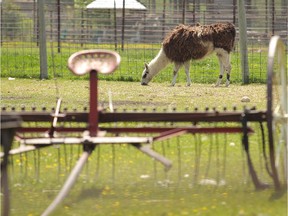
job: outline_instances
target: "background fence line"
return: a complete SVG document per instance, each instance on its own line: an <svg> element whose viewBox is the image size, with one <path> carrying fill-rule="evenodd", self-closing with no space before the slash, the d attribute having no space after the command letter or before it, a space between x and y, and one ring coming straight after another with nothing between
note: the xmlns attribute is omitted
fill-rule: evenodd
<svg viewBox="0 0 288 216"><path fill-rule="evenodd" d="M139 0L148 9L144 11L134 10L125 10L124 29L122 11L90 9L86 9L87 4L65 0L46 0L44 14L46 24L45 28L47 44L48 75L50 79L55 76L73 78L67 68L67 59L72 53L84 49L106 49L117 50L122 58L121 66L115 74L107 79L133 81L140 80L144 62L149 62L157 53L161 46L161 42L166 33L179 23L194 24L198 22L202 24L208 24L216 22L233 22L237 30L235 49L232 55L233 66L232 73L232 82L242 82L242 76L240 66L237 0L209 0L205 1L193 0ZM26 77L39 78L40 71L39 44L39 19L36 1L4 0L1 4L1 77ZM288 5L287 0L245 0L247 23L248 51L250 78L250 82L266 82L266 74L267 50L269 40L272 35L279 35L287 45L288 32L287 15ZM193 82L214 82L219 70L217 60L214 55L202 61L192 62L191 75ZM164 70L154 81L171 81L172 73L171 66ZM179 79L184 81L184 73L181 73Z"/></svg>

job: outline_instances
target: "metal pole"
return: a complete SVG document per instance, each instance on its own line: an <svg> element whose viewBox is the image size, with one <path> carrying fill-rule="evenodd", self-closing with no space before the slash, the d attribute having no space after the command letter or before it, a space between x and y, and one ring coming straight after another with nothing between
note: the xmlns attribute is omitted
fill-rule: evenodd
<svg viewBox="0 0 288 216"><path fill-rule="evenodd" d="M272 6L271 4L272 12L272 35L276 34L275 33L275 0L272 0L271 2Z"/></svg>
<svg viewBox="0 0 288 216"><path fill-rule="evenodd" d="M123 52L124 49L124 41L125 27L125 0L123 0L122 16L122 41L121 48Z"/></svg>
<svg viewBox="0 0 288 216"><path fill-rule="evenodd" d="M165 33L165 27L166 13L166 0L164 0L163 3L163 12L162 16L163 20L162 29L162 36L164 39Z"/></svg>
<svg viewBox="0 0 288 216"><path fill-rule="evenodd" d="M193 22L195 25L196 15L196 4L195 0L193 0Z"/></svg>
<svg viewBox="0 0 288 216"><path fill-rule="evenodd" d="M90 101L89 120L89 132L91 137L93 137L97 136L98 128L98 90L97 86L98 80L98 76L97 71L93 70L90 73Z"/></svg>
<svg viewBox="0 0 288 216"><path fill-rule="evenodd" d="M60 36L61 30L61 21L60 10L61 12L60 7L61 7L60 3L60 0L57 0L57 31L58 47L58 53L62 52L61 51L61 49L60 45L61 46L60 38L61 34Z"/></svg>
<svg viewBox="0 0 288 216"><path fill-rule="evenodd" d="M237 3L237 0L233 0L233 23L235 26L236 22L236 11L237 5L236 7Z"/></svg>
<svg viewBox="0 0 288 216"><path fill-rule="evenodd" d="M186 10L186 0L183 0L182 13L182 23L185 24Z"/></svg>
<svg viewBox="0 0 288 216"><path fill-rule="evenodd" d="M3 12L2 5L2 1L0 4L1 9L0 13L1 19L1 28L0 32L1 38L1 47L3 43L3 34L2 36L3 32L3 15L2 17Z"/></svg>
<svg viewBox="0 0 288 216"><path fill-rule="evenodd" d="M248 60L247 41L247 31L246 14L245 9L244 0L238 0L238 11L239 17L238 21L239 25L239 36L240 46L241 62L242 76L242 80L243 84L248 84L249 82L249 73Z"/></svg>
<svg viewBox="0 0 288 216"><path fill-rule="evenodd" d="M47 63L47 56L46 39L45 24L44 5L44 0L39 0L38 3L38 10L39 28L39 39L40 63L40 79L46 79L48 78Z"/></svg>
<svg viewBox="0 0 288 216"><path fill-rule="evenodd" d="M268 25L269 27L268 22L268 0L265 0L265 33L268 34Z"/></svg>
<svg viewBox="0 0 288 216"><path fill-rule="evenodd" d="M115 50L117 50L117 19L116 15L117 17L116 8L116 1L114 0L114 11L113 9L114 17L114 40Z"/></svg>
<svg viewBox="0 0 288 216"><path fill-rule="evenodd" d="M82 8L81 11L81 47L83 47L84 35L84 29L83 31L84 27L84 13Z"/></svg>

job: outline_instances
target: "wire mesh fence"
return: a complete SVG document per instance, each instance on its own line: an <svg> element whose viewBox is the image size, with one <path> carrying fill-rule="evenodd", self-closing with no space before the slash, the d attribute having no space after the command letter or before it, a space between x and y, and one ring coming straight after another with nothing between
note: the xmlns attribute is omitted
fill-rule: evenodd
<svg viewBox="0 0 288 216"><path fill-rule="evenodd" d="M165 0L161 1L141 0L141 4L147 8L145 10L133 9L87 9L87 4L83 2L77 2L65 0L50 0L44 2L45 31L47 52L48 78L64 77L73 79L67 68L67 59L72 53L84 49L103 49L116 50L122 57L121 65L115 74L107 79L130 81L138 81L141 77L145 62L149 62L159 51L163 37L175 26L181 23L193 25L198 22L202 24L210 24L216 22L230 22L234 23L238 32L238 22L237 1L213 0L208 1L190 0ZM1 77L14 77L39 78L40 74L39 33L39 6L36 1L16 1L6 0L1 2ZM288 6L286 1L275 0L271 1L264 1L246 1L246 8L248 48L248 53L250 77L250 82L266 82L267 49L270 36L277 34L287 43L288 34L287 15ZM204 60L191 62L191 72L192 82L214 82L219 72L217 58L212 55ZM241 82L242 76L240 65L240 54L237 33L235 46L235 50L232 54L232 82ZM154 81L171 81L172 75L172 69L170 65L156 77ZM185 81L185 74L180 72L179 80Z"/></svg>

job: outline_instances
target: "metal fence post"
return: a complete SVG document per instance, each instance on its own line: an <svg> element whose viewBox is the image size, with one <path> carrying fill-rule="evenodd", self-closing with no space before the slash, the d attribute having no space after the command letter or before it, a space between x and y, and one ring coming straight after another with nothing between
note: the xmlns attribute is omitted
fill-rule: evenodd
<svg viewBox="0 0 288 216"><path fill-rule="evenodd" d="M238 21L239 25L239 29L240 49L241 59L242 79L242 83L244 84L248 84L249 82L249 73L248 60L247 41L247 27L246 14L245 9L244 0L238 0L238 11L239 17Z"/></svg>
<svg viewBox="0 0 288 216"><path fill-rule="evenodd" d="M46 39L46 34L45 30L46 28L45 24L44 5L44 0L39 0L38 3L38 10L39 28L39 39L40 63L40 79L46 79L48 78L47 63L47 58Z"/></svg>

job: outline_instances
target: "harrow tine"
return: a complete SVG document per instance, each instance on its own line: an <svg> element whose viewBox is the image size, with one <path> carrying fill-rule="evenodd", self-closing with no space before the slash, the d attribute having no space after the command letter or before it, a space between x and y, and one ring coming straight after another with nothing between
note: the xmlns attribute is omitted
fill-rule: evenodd
<svg viewBox="0 0 288 216"><path fill-rule="evenodd" d="M78 160L75 166L64 184L57 196L49 206L42 214L41 216L46 216L50 215L63 200L67 195L74 184L76 182L77 178L79 175L85 164L88 160L89 157L92 152L93 151L84 151Z"/></svg>
<svg viewBox="0 0 288 216"><path fill-rule="evenodd" d="M256 190L259 190L267 188L268 186L260 181L254 168L251 157L249 149L249 145L247 127L247 111L246 109L242 116L243 135L242 138L242 144L244 147L244 148L246 155L249 172L251 176L252 180Z"/></svg>
<svg viewBox="0 0 288 216"><path fill-rule="evenodd" d="M154 151L148 146L144 146L140 144L131 144L142 152L148 155L156 160L160 162L165 166L167 172L172 166L172 162L166 158L162 155Z"/></svg>
<svg viewBox="0 0 288 216"><path fill-rule="evenodd" d="M60 97L57 101L56 109L54 114L53 116L53 120L50 131L49 130L49 135L50 137L54 137L54 133L57 126L58 118L59 117L65 117L61 115L59 115L60 113L60 109L62 100Z"/></svg>

